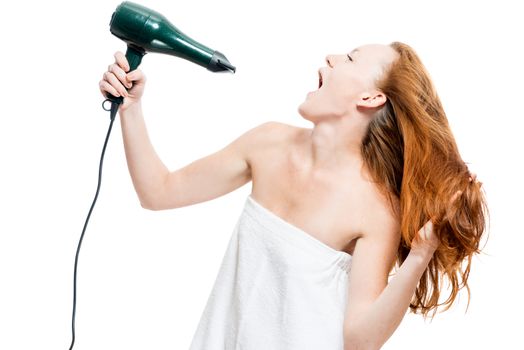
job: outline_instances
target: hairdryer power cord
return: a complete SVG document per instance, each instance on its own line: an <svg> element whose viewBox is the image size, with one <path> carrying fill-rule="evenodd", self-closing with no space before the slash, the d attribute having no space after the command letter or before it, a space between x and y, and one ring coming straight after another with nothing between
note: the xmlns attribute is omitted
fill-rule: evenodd
<svg viewBox="0 0 524 350"><path fill-rule="evenodd" d="M99 193L101 185L103 163L105 152L107 145L111 132L115 117L119 106L122 100L117 100L117 102L114 102L108 99L106 99L102 104L103 109L110 112L110 122L109 126L101 154L99 166L98 179L98 183L95 195L92 203L86 218L77 249L75 258L74 273L74 291L73 302L72 325L72 341L69 350L72 350L75 342L75 325L76 303L76 289L77 269L79 253L82 241L90 218L92 212L97 200ZM112 102L109 110L104 106L107 101Z"/></svg>

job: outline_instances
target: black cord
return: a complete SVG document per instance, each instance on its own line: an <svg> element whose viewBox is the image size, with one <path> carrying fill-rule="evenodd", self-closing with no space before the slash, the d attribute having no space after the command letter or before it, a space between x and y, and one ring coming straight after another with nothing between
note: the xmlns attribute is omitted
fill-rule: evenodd
<svg viewBox="0 0 524 350"><path fill-rule="evenodd" d="M78 245L75 258L74 273L74 291L73 302L72 325L72 341L69 350L72 350L75 342L75 325L76 303L76 289L77 269L79 253L82 241L92 212L97 200L99 193L101 185L103 163L105 152L112 128L114 121L118 108L122 101L121 99L114 102L108 99L107 99L102 103L103 109L110 112L110 122L109 126L101 154L99 166L98 179L98 183L95 195L87 216L84 225ZM108 101L112 102L110 107L112 108L108 109L103 105Z"/></svg>

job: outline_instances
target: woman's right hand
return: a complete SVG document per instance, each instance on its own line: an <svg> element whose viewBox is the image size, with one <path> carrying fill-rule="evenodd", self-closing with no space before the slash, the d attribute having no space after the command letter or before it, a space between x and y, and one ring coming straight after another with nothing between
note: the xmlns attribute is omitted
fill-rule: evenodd
<svg viewBox="0 0 524 350"><path fill-rule="evenodd" d="M100 80L99 85L100 90L103 96L107 99L109 93L116 97L123 96L124 98L123 104L119 107L120 111L126 110L131 106L139 102L143 94L146 80L146 78L142 71L138 69L129 72L130 66L125 56L122 52L118 51L114 55L115 59L115 63L109 65L107 71L104 72L102 80Z"/></svg>

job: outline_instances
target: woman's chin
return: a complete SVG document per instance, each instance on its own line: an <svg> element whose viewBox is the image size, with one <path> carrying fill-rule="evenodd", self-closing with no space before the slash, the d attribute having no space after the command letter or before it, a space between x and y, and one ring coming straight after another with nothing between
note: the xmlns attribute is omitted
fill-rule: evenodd
<svg viewBox="0 0 524 350"><path fill-rule="evenodd" d="M311 120L314 118L313 108L311 101L309 101L307 97L306 100L301 103L298 107L298 112L304 119Z"/></svg>
<svg viewBox="0 0 524 350"><path fill-rule="evenodd" d="M313 122L319 118L321 118L325 111L324 107L325 103L323 96L318 93L322 90L318 89L320 90L315 90L307 93L306 97L302 103L298 107L298 111L301 116L305 119L309 120Z"/></svg>

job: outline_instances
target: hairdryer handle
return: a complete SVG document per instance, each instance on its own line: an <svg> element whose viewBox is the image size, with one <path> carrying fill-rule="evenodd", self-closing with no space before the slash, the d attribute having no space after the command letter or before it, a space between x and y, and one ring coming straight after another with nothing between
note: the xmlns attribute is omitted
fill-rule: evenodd
<svg viewBox="0 0 524 350"><path fill-rule="evenodd" d="M130 44L129 43L127 49L126 53L126 57L130 66L130 71L134 70L140 65L142 58L146 53L147 52L143 49L137 46Z"/></svg>
<svg viewBox="0 0 524 350"><path fill-rule="evenodd" d="M142 57L146 54L145 50L137 46L128 43L126 54L126 58L128 61L130 68L129 72L135 70L140 64L142 60ZM123 96L117 97L113 96L113 95L108 93L108 99L112 102L119 104L123 104Z"/></svg>

